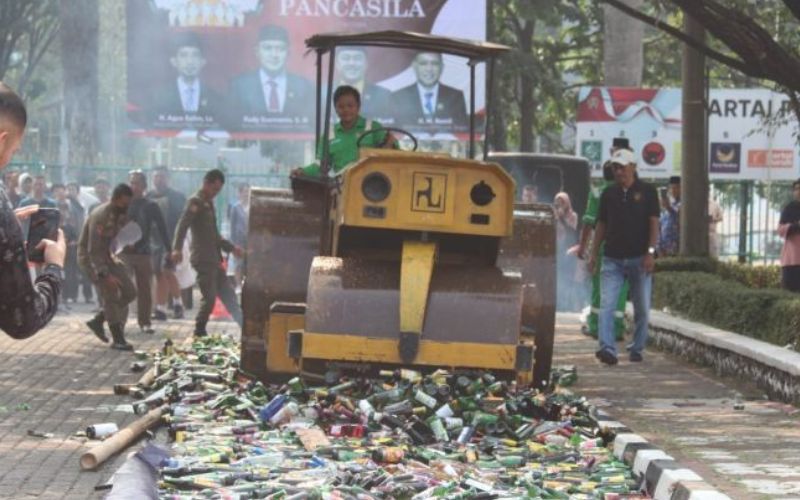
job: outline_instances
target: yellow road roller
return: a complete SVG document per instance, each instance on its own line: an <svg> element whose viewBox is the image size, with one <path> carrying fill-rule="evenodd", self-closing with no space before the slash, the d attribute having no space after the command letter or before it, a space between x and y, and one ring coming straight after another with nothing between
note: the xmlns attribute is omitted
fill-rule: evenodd
<svg viewBox="0 0 800 500"><path fill-rule="evenodd" d="M475 115L471 112L469 160L440 154L382 149L361 149L357 160L337 174L319 179L293 178L291 189L252 189L246 273L242 300L245 321L242 338L242 369L270 382L304 372L319 372L332 366L382 369L388 366L434 369L486 369L542 387L549 381L555 320L555 235L553 211L548 205L514 205L515 183L500 165L474 159ZM474 87L475 64L487 61L490 71L494 57L508 48L499 45L402 32L378 32L353 35L316 35L305 42L317 53L319 69L323 55L334 57L336 47L349 45L393 47L449 53L468 58ZM323 121L317 120L317 141L328 141L320 123L330 123L332 76L328 74L328 96L318 95L317 103L327 103ZM319 70L317 89L323 87Z"/></svg>

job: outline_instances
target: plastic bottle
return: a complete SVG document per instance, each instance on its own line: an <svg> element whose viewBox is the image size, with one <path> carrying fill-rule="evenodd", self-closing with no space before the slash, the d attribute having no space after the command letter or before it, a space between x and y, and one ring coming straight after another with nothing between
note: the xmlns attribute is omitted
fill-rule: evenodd
<svg viewBox="0 0 800 500"><path fill-rule="evenodd" d="M278 426L282 424L286 423L299 413L299 406L293 400L287 403L270 418L269 421L273 426Z"/></svg>
<svg viewBox="0 0 800 500"><path fill-rule="evenodd" d="M286 395L282 394L278 394L263 407L259 412L259 418L264 422L269 421L284 405L288 399Z"/></svg>

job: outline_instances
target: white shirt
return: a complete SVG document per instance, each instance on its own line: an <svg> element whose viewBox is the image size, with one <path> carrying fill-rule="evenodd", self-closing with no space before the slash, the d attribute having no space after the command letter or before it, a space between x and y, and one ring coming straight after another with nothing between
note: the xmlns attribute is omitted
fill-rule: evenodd
<svg viewBox="0 0 800 500"><path fill-rule="evenodd" d="M428 88L424 87L419 83L417 83L417 87L418 91L423 114L428 115L433 115L436 113L438 98L439 83L437 82L432 88ZM426 94L432 94L431 99L431 110L429 111L426 107Z"/></svg>
<svg viewBox="0 0 800 500"><path fill-rule="evenodd" d="M265 106L268 112L282 112L285 106L287 83L287 78L285 72L279 75L274 77L269 76L262 68L259 73L265 101ZM278 98L278 104L279 106L277 110L270 109L270 95L272 86L270 82L275 82Z"/></svg>
<svg viewBox="0 0 800 500"><path fill-rule="evenodd" d="M194 79L191 83L187 83L184 79L179 77L177 83L182 105L184 111L189 112L197 112L199 108L199 98L200 90L199 79Z"/></svg>

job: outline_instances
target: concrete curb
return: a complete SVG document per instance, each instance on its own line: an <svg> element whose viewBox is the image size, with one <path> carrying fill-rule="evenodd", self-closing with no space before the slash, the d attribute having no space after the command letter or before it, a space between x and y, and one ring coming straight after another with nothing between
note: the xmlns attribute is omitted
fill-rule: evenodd
<svg viewBox="0 0 800 500"><path fill-rule="evenodd" d="M773 399L792 404L800 404L800 353L742 335L693 322L658 311L650 311L650 332L651 342L658 348L702 365L713 367L718 374L724 376L732 376L754 382Z"/></svg>
<svg viewBox="0 0 800 500"><path fill-rule="evenodd" d="M645 438L634 433L623 424L609 418L601 413L598 419L598 427L616 434L613 443L613 452L615 456L632 467L635 477L642 481L643 489L656 500L731 500L729 496L723 494L707 483L694 471L682 466L669 455L648 442Z"/></svg>

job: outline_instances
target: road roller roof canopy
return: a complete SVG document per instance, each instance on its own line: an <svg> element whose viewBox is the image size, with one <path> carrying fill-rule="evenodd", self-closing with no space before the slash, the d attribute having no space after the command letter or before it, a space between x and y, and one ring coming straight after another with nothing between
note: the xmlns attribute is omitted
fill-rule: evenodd
<svg viewBox="0 0 800 500"><path fill-rule="evenodd" d="M475 159L475 66L483 61L487 63L487 88L492 88L494 61L496 57L510 50L508 46L487 42L452 38L414 32L396 31L378 31L361 33L340 33L318 34L306 39L306 46L317 52L316 125L316 144L322 144L322 153L321 168L324 178L329 176L328 153L330 127L322 127L322 123L330 123L332 116L332 101L336 48L342 46L367 46L427 51L448 54L467 58L470 71L469 116L469 158ZM323 65L321 60L326 53L329 57L326 99L322 100ZM486 114L487 118L484 122L484 142L488 137L489 120L491 105L491 92L486 99ZM484 162L489 151L484 143ZM324 116L321 109L323 101L325 104Z"/></svg>
<svg viewBox="0 0 800 500"><path fill-rule="evenodd" d="M487 42L443 37L435 35L401 31L381 31L377 32L357 33L335 33L314 35L306 40L307 47L314 50L329 51L338 46L369 46L428 51L451 54L467 58L474 61L482 61L502 54L510 50L508 46Z"/></svg>

